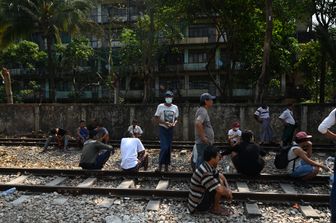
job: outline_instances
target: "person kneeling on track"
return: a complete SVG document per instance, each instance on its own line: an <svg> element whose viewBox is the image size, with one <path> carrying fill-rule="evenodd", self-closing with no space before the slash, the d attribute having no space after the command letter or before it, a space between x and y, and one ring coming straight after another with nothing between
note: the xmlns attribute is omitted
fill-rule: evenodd
<svg viewBox="0 0 336 223"><path fill-rule="evenodd" d="M221 200L223 197L230 201L232 200L232 193L229 187L226 179L223 174L219 173L216 168L221 158L220 154L216 148L212 146L208 146L204 151L204 161L196 170L192 175L189 193L188 202L188 208L191 214L197 211L209 211L214 214L221 215L230 215L230 209L223 208L220 204Z"/></svg>
<svg viewBox="0 0 336 223"><path fill-rule="evenodd" d="M321 168L327 171L331 171L328 167L315 161L311 160L312 154L312 142L309 140L313 137L302 130L295 135L294 144L288 152L288 158L289 162L287 168L288 173L293 177L301 178L304 180L308 180L316 176L319 172Z"/></svg>
<svg viewBox="0 0 336 223"><path fill-rule="evenodd" d="M248 130L243 132L241 137L242 141L241 143L233 147L231 156L232 162L234 165L238 173L239 173L251 176L259 175L265 165L265 162L262 157L266 155L265 151L261 150L261 149L258 145L253 142L253 135L252 131Z"/></svg>
<svg viewBox="0 0 336 223"><path fill-rule="evenodd" d="M136 138L141 135L139 134L128 132L126 133L127 137L122 138L120 147L121 159L121 166L122 170L127 171L137 171L142 167L144 167L145 172L146 171L148 167L148 155L145 150L144 146L139 138Z"/></svg>
<svg viewBox="0 0 336 223"><path fill-rule="evenodd" d="M89 138L88 140L84 142L84 147L83 145L82 153L79 165L81 167L84 169L102 169L104 165L107 161L112 153L112 155L114 154L114 150L112 146L108 145L93 139L95 138L96 132L95 130L89 130Z"/></svg>
<svg viewBox="0 0 336 223"><path fill-rule="evenodd" d="M71 137L68 134L67 136L67 131L61 128L54 128L50 130L48 137L41 152L41 153L46 152L48 147L51 142L56 142L57 147L64 150L64 151L68 151L68 142Z"/></svg>

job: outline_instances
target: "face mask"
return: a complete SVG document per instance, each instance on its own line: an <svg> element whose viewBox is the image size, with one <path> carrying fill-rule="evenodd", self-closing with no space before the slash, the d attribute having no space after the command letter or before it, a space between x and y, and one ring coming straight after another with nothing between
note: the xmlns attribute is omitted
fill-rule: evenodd
<svg viewBox="0 0 336 223"><path fill-rule="evenodd" d="M165 102L168 104L171 104L173 100L174 99L167 97L169 98L165 98Z"/></svg>

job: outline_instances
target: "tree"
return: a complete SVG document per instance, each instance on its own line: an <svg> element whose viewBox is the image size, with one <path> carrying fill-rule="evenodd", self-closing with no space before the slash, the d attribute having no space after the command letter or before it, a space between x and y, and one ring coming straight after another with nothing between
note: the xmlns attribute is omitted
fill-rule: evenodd
<svg viewBox="0 0 336 223"><path fill-rule="evenodd" d="M93 49L90 45L88 39L84 38L75 38L68 44L56 44L57 51L59 55L60 61L59 67L66 72L67 71L72 70L72 78L73 84L75 101L79 97L83 89L89 85L93 85L91 83L81 88L77 82L77 79L81 79L79 74L83 73L85 67L88 60L92 57L94 53Z"/></svg>
<svg viewBox="0 0 336 223"><path fill-rule="evenodd" d="M336 52L335 43L332 38L330 34L330 29L336 25L336 5L335 1L331 0L311 0L315 10L315 16L317 23L315 26L316 32L321 45L321 53L320 76L320 87L319 102L324 104L325 98L325 84L327 68L327 53L332 58L336 58Z"/></svg>
<svg viewBox="0 0 336 223"><path fill-rule="evenodd" d="M120 52L121 54L121 64L125 72L134 73L143 80L144 86L143 102L147 102L151 100L151 92L154 76L157 71L158 62L160 53L170 43L180 37L180 31L177 24L179 20L176 20L177 12L174 8L166 6L162 1L156 0L147 0L144 2L145 10L139 17L135 25L135 26L123 29L121 41L123 45Z"/></svg>
<svg viewBox="0 0 336 223"><path fill-rule="evenodd" d="M54 42L61 42L60 34L63 32L67 32L71 34L75 34L81 31L92 31L95 27L94 23L88 16L92 8L92 4L91 0L0 0L0 46L5 46L11 42L21 38L28 38L33 34L37 34L41 36L44 44L46 42L46 49L48 57L48 73L50 84L50 97L54 102L55 98L55 61Z"/></svg>

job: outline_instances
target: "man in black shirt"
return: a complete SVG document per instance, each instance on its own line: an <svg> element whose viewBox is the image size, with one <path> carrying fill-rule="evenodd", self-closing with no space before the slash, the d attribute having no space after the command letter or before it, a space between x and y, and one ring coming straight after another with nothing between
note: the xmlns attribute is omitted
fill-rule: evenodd
<svg viewBox="0 0 336 223"><path fill-rule="evenodd" d="M57 146L65 151L67 151L68 144L68 140L67 131L61 128L55 128L50 130L49 135L46 141L42 152L46 152L49 145L52 141L56 142Z"/></svg>
<svg viewBox="0 0 336 223"><path fill-rule="evenodd" d="M261 156L265 156L266 154L258 145L252 142L253 135L252 131L244 131L241 136L242 142L233 148L231 158L234 165L237 171L238 172L243 174L252 176L259 175L265 165L265 161L263 160Z"/></svg>

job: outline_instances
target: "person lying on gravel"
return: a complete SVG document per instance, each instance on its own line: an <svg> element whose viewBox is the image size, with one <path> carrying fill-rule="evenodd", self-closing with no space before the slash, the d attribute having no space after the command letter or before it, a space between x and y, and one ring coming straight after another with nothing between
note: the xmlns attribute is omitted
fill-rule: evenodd
<svg viewBox="0 0 336 223"><path fill-rule="evenodd" d="M64 150L65 151L67 151L68 147L68 141L71 137L67 135L67 131L61 128L55 128L50 130L49 135L44 145L42 152L46 152L49 145L52 141L56 142L57 147Z"/></svg>
<svg viewBox="0 0 336 223"><path fill-rule="evenodd" d="M327 171L331 171L328 167L315 161L311 160L312 154L312 144L311 140L312 136L303 131L300 131L295 135L294 144L288 152L288 158L289 162L287 168L288 173L293 177L301 178L304 180L308 180L316 176L319 172L321 168Z"/></svg>
<svg viewBox="0 0 336 223"><path fill-rule="evenodd" d="M193 174L191 180L188 201L188 208L191 214L197 211L209 211L214 214L226 216L231 214L231 210L220 205L222 198L226 198L228 201L232 201L232 192L229 188L227 181L223 174L219 173L216 168L221 158L221 155L215 147L209 145L204 151L204 161L196 170Z"/></svg>
<svg viewBox="0 0 336 223"><path fill-rule="evenodd" d="M89 138L88 140L84 142L84 145L82 150L82 154L80 160L79 166L83 168L84 169L102 169L104 165L107 161L112 153L112 155L114 154L114 150L112 146L108 145L93 139L95 138L96 132L95 130L89 130Z"/></svg>
<svg viewBox="0 0 336 223"><path fill-rule="evenodd" d="M139 138L135 137L138 134L133 134L133 132L128 132L126 133L127 137L122 138L120 146L121 160L121 166L122 170L127 171L137 171L142 167L144 167L145 172L146 171L148 167L148 154L145 150L144 146Z"/></svg>

